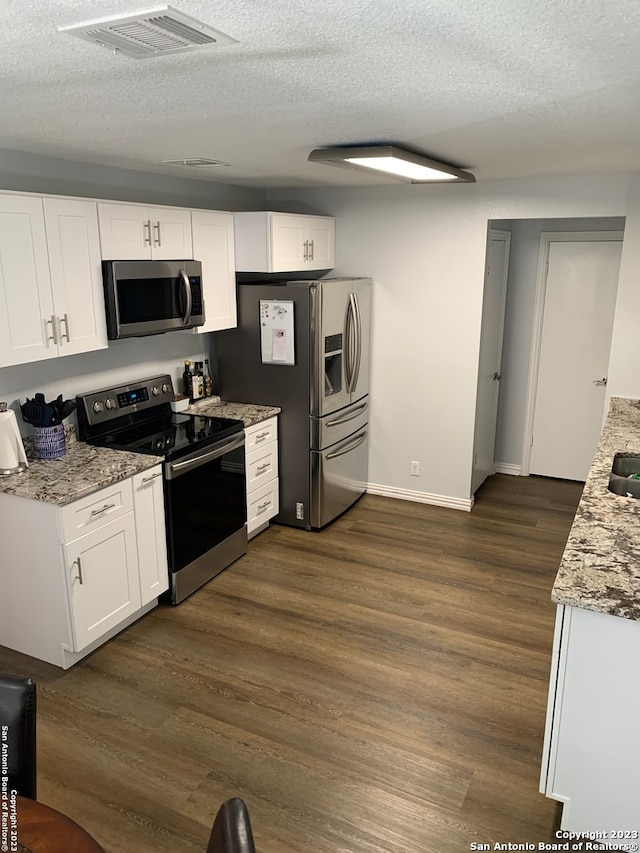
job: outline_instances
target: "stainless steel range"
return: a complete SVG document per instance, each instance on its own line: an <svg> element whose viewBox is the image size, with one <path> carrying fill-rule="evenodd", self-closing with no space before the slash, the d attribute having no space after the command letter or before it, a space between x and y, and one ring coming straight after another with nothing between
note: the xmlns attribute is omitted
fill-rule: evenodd
<svg viewBox="0 0 640 853"><path fill-rule="evenodd" d="M89 443L110 448L163 456L165 510L170 581L168 596L172 604L178 604L247 551L244 434L243 421L173 412L170 405L174 392L170 375L163 375L77 396L79 438Z"/></svg>

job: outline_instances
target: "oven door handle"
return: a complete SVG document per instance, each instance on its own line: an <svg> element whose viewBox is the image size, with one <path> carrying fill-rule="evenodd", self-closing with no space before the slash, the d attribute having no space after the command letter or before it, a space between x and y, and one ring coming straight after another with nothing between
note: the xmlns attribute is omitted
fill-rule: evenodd
<svg viewBox="0 0 640 853"><path fill-rule="evenodd" d="M185 292L186 300L186 305L185 314L183 318L183 322L185 325L190 321L192 312L192 290L190 281L184 269L180 269L180 274Z"/></svg>
<svg viewBox="0 0 640 853"><path fill-rule="evenodd" d="M244 445L244 431L228 440L218 443L214 447L203 453L198 453L188 458L173 462L165 463L165 475L167 480L172 480L189 472Z"/></svg>

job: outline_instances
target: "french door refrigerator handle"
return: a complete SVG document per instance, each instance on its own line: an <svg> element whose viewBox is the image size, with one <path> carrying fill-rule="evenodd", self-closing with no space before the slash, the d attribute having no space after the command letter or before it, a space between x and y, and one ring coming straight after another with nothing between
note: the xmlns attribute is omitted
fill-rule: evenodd
<svg viewBox="0 0 640 853"><path fill-rule="evenodd" d="M367 402L359 406L352 412L342 417L328 421L326 425L327 427L331 427L341 425L359 417L367 408Z"/></svg>
<svg viewBox="0 0 640 853"><path fill-rule="evenodd" d="M360 446L367 438L367 432L365 429L363 432L347 445L343 445L337 450L327 454L326 458L327 460L337 458L350 452Z"/></svg>
<svg viewBox="0 0 640 853"><path fill-rule="evenodd" d="M180 274L186 296L186 308L185 315L183 318L183 323L187 324L191 318L192 308L192 295L191 284L184 269L180 269Z"/></svg>
<svg viewBox="0 0 640 853"><path fill-rule="evenodd" d="M352 385L352 391L355 391L358 381L362 355L362 329L361 318L357 293L350 294L353 299L355 315L355 348L356 350L353 380Z"/></svg>
<svg viewBox="0 0 640 853"><path fill-rule="evenodd" d="M351 300L349 300L346 311L343 350L344 356L344 365L347 394L351 392L352 376L353 371L352 364L352 345L351 347L353 323L352 306Z"/></svg>

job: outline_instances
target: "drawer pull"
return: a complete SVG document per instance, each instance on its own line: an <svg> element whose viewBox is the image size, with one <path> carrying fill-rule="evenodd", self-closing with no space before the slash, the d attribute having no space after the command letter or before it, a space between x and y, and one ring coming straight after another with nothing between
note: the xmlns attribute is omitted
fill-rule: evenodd
<svg viewBox="0 0 640 853"><path fill-rule="evenodd" d="M256 434L255 438L255 442L257 443L264 440L264 439L270 435L270 432L271 431L267 430L263 432Z"/></svg>
<svg viewBox="0 0 640 853"><path fill-rule="evenodd" d="M261 504L258 505L256 514L258 515L264 512L267 508L271 506L271 501L266 501L265 503Z"/></svg>
<svg viewBox="0 0 640 853"><path fill-rule="evenodd" d="M92 510L91 514L92 518L93 516L97 516L101 514L110 509L114 508L116 506L115 502L110 504L106 504L101 508L98 510Z"/></svg>
<svg viewBox="0 0 640 853"><path fill-rule="evenodd" d="M142 478L142 484L145 484L150 482L157 478L162 476L162 472L158 472L150 476Z"/></svg>
<svg viewBox="0 0 640 853"><path fill-rule="evenodd" d="M76 565L77 563L78 570L78 574L77 578L81 586L82 584L83 586L83 579L81 561L80 557L78 557L74 562L72 565Z"/></svg>
<svg viewBox="0 0 640 853"><path fill-rule="evenodd" d="M260 475L270 468L270 463L263 463L263 464L257 467L256 470L256 475Z"/></svg>

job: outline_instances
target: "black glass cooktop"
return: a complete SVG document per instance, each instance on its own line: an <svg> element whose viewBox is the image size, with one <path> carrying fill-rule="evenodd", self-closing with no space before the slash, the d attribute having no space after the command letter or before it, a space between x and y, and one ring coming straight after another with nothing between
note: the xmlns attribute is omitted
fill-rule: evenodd
<svg viewBox="0 0 640 853"><path fill-rule="evenodd" d="M244 426L242 421L232 419L175 413L167 413L161 417L136 423L102 436L92 442L110 448L163 456L172 458L214 443L242 430Z"/></svg>

